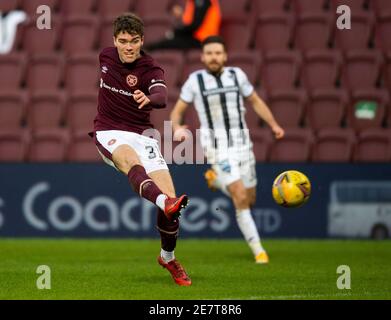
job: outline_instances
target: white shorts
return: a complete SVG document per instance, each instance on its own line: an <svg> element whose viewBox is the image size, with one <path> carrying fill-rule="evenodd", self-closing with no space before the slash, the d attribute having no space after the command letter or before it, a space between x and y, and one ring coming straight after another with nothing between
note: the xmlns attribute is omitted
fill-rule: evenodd
<svg viewBox="0 0 391 320"><path fill-rule="evenodd" d="M212 164L212 167L216 172L220 183L227 186L238 180L242 180L245 187L250 188L255 187L257 184L256 168L255 167L256 163L254 154L251 148L247 152L232 152L229 156L220 154L216 157L216 162Z"/></svg>
<svg viewBox="0 0 391 320"><path fill-rule="evenodd" d="M112 154L116 148L122 145L128 145L136 152L141 162L145 169L147 174L154 171L161 170L168 170L166 162L161 154L157 140L131 132L116 130L109 130L105 131L96 131L96 144L103 159L106 163L116 168L112 160Z"/></svg>

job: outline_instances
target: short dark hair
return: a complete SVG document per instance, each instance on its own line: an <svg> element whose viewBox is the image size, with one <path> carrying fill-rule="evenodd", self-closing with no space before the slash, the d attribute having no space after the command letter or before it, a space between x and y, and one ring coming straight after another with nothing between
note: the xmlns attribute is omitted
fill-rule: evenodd
<svg viewBox="0 0 391 320"><path fill-rule="evenodd" d="M144 34L144 24L141 18L136 15L132 13L124 13L116 18L114 21L113 25L114 29L114 33L113 31L115 37L122 32L126 32L132 35L138 35L143 36Z"/></svg>
<svg viewBox="0 0 391 320"><path fill-rule="evenodd" d="M216 35L211 35L213 36L208 36L208 37L204 39L201 45L201 48L204 49L204 47L208 44L213 43L217 43L221 44L224 48L225 51L226 49L226 45L224 40L223 37Z"/></svg>

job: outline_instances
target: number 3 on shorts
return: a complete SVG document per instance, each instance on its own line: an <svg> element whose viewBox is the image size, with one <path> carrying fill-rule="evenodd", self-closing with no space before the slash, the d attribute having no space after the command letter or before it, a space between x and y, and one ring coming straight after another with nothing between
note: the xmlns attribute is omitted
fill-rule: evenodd
<svg viewBox="0 0 391 320"><path fill-rule="evenodd" d="M149 153L148 156L149 159L153 159L156 158L156 154L154 148L151 146L145 146L145 148L148 152Z"/></svg>

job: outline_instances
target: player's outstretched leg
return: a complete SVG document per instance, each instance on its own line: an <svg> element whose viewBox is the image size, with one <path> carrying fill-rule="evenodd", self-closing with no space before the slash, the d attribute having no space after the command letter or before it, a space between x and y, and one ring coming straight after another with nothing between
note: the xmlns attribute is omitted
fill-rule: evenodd
<svg viewBox="0 0 391 320"><path fill-rule="evenodd" d="M187 205L188 201L188 197L185 195L178 197L171 198L164 194L155 183L147 174L144 167L140 165L135 165L128 171L128 179L134 191L138 193L142 197L150 201L158 206L164 213L169 220L176 220L180 215L182 209Z"/></svg>
<svg viewBox="0 0 391 320"><path fill-rule="evenodd" d="M175 257L174 252L176 245L178 235L179 227L179 220L169 221L166 216L162 210L158 210L157 221L157 228L160 234L161 240L161 252L157 259L159 264L164 268L166 268L170 273L175 282L179 285L183 286L187 286L191 285L191 280L183 267Z"/></svg>

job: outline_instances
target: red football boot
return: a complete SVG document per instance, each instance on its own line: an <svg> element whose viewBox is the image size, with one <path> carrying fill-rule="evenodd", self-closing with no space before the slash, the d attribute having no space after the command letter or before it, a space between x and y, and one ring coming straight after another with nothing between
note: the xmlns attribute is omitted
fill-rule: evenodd
<svg viewBox="0 0 391 320"><path fill-rule="evenodd" d="M180 211L187 206L188 202L188 198L187 195L183 195L178 198L171 198L167 197L165 201L165 208L164 213L169 220L171 221L175 220L179 217L181 213Z"/></svg>
<svg viewBox="0 0 391 320"><path fill-rule="evenodd" d="M162 267L167 269L171 274L174 280L178 285L183 286L190 286L192 282L190 278L187 274L182 265L175 259L167 263L163 260L161 256L158 256L158 262Z"/></svg>

